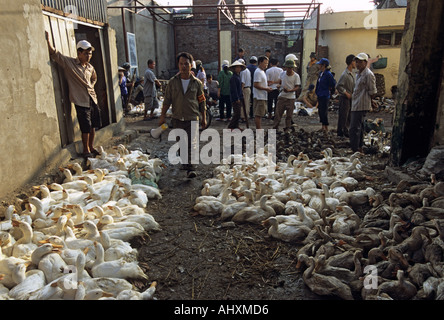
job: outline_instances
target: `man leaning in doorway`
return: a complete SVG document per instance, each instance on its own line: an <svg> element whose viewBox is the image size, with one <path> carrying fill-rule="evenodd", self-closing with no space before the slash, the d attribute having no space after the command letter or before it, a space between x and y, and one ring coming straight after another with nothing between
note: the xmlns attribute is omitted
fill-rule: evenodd
<svg viewBox="0 0 444 320"><path fill-rule="evenodd" d="M77 58L68 57L62 54L53 47L50 41L48 32L45 32L45 35L51 59L53 60L63 68L68 84L70 101L75 105L77 116L82 136L83 151L82 156L86 158L95 156L100 153L94 147L95 129L101 127L101 122L100 111L97 104L97 96L94 87L97 80L97 75L93 66L89 63L91 59L94 48L88 41L82 40L77 43Z"/></svg>
<svg viewBox="0 0 444 320"><path fill-rule="evenodd" d="M368 62L368 55L364 53L359 53L355 58L358 72L352 97L352 102L349 133L350 139L350 145L353 152L357 151L362 152L364 131L364 120L366 112L371 111L372 99L377 92L375 75L373 73L367 66Z"/></svg>
<svg viewBox="0 0 444 320"><path fill-rule="evenodd" d="M198 139L198 131L199 127L195 126L195 131L192 135L192 121L201 121L202 128L206 128L206 100L202 82L192 74L191 70L193 61L193 57L190 53L182 52L177 57L177 61L179 72L169 80L165 91L165 95L161 113L159 120L159 125L164 124L168 109L172 106L172 124L174 128L183 129L187 135L187 152L188 154L186 160L184 155L180 155L182 163L181 169L187 171L187 178L195 178L197 174L191 161L192 149L195 150L197 147L197 141L190 138Z"/></svg>

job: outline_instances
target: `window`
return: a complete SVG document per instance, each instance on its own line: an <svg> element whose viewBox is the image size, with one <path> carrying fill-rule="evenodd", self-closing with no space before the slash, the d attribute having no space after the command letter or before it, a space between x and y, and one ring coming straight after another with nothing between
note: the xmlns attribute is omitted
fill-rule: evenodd
<svg viewBox="0 0 444 320"><path fill-rule="evenodd" d="M378 31L377 47L399 47L401 44L402 37L403 33L402 31Z"/></svg>

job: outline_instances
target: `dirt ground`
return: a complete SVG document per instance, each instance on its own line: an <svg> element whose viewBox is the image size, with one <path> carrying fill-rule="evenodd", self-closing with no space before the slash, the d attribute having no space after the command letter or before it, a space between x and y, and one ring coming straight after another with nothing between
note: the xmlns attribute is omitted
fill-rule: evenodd
<svg viewBox="0 0 444 320"><path fill-rule="evenodd" d="M163 134L161 140L153 140L148 131L157 126L157 120L143 121L141 116L127 116L128 127L139 131L140 135L126 147L130 149L139 149L163 160L168 167L163 173L159 185L164 199L149 201L148 210L162 226L162 231L150 234L150 238L144 243L138 242L140 260L148 266L147 273L151 281L158 281L156 296L158 300L252 300L310 300L325 299L314 294L305 286L300 273L295 267L298 246L273 239L267 235L267 229L259 225L243 224L225 228L217 218L195 215L192 209L195 203L195 198L200 195L203 180L212 177L215 165L197 165L198 176L193 179L186 179L184 171L179 170L178 166L168 165L167 152L173 142L167 141L167 133ZM369 174L376 180L365 182L376 190L387 184L383 172L388 159L374 155L366 155L362 160L369 169ZM317 115L307 116L294 115L293 119L297 127L312 132L320 129L319 119ZM391 132L391 112L368 113L368 119L383 118L386 131ZM330 130L336 130L337 111L329 111ZM227 122L213 121L210 127L220 130L227 127ZM270 128L272 124L271 120L263 119L263 128ZM350 155L351 151L347 147L334 151ZM342 146L347 146L347 140L341 140ZM361 209L363 214L371 207ZM254 129L254 125L250 119L250 128Z"/></svg>
<svg viewBox="0 0 444 320"><path fill-rule="evenodd" d="M141 290L148 287L152 281L157 281L156 299L161 300L316 300L325 299L314 294L305 286L300 273L296 268L296 256L299 246L282 242L269 237L266 228L257 225L245 224L226 227L216 218L194 215L192 209L195 203L195 198L201 194L203 180L212 177L215 165L197 165L198 176L193 179L186 179L184 171L179 170L178 166L169 164L168 159L168 151L173 142L167 141L167 133L162 134L161 140L152 138L149 133L151 129L157 126L157 120L142 121L142 115L131 115L125 117L128 129L137 130L139 136L125 146L130 150L139 149L146 153L163 160L167 167L163 172L159 183L159 187L163 196L162 200L150 200L147 209L161 226L163 230L153 233L143 239L135 239L131 244L139 249L139 261L150 279L145 283L136 283ZM361 160L373 179L364 182L378 190L388 183L383 173L388 159L373 154L364 156ZM318 115L308 116L294 115L293 119L298 129L313 133L321 128ZM369 113L367 119L383 118L386 131L390 133L392 113L382 111L377 113ZM334 140L337 120L337 111L329 111L331 136ZM335 152L351 155L351 151L347 147L347 140L342 140ZM210 127L220 130L227 127L227 122L213 121ZM105 151L122 141L114 137L105 147ZM271 120L263 119L263 128L269 128L273 125ZM30 194L30 187L16 196L23 198ZM3 199L3 207L10 203L7 199ZM250 128L254 129L254 124L250 119ZM370 208L361 208L364 214ZM42 180L33 182L40 185Z"/></svg>

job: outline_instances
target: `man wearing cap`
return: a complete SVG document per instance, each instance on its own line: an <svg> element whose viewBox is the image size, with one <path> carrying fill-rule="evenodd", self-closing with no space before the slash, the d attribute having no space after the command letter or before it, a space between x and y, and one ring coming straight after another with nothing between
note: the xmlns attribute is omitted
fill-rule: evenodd
<svg viewBox="0 0 444 320"><path fill-rule="evenodd" d="M279 83L282 90L278 96L273 127L274 129L278 129L283 113L286 112L285 128L289 128L291 126L291 122L295 105L296 96L296 92L300 87L301 83L299 75L294 71L296 65L294 60L286 60L283 66L286 71L281 73Z"/></svg>
<svg viewBox="0 0 444 320"><path fill-rule="evenodd" d="M239 128L239 121L241 117L241 111L243 98L242 84L240 76L240 72L246 69L246 65L240 61L242 60L237 60L229 67L233 74L230 80L230 96L231 102L233 109L233 116L228 126L229 129L234 129Z"/></svg>
<svg viewBox="0 0 444 320"><path fill-rule="evenodd" d="M250 72L251 77L250 94L250 105L249 105L246 104L246 108L250 107L249 108L250 119L254 117L253 108L253 92L254 78L254 74L257 68L258 68L257 64L258 60L256 56L251 56L249 61L249 65L247 65L247 68Z"/></svg>
<svg viewBox="0 0 444 320"><path fill-rule="evenodd" d="M94 48L88 41L82 40L77 43L77 58L65 56L55 49L50 42L48 32L45 32L45 35L51 59L53 60L63 68L69 88L69 96L70 100L75 106L78 120L82 134L82 139L83 151L82 156L88 158L100 153L93 147L95 134L95 129L101 127L101 122L100 111L97 105L97 96L94 87L97 80L97 75L93 66L89 63L91 59Z"/></svg>
<svg viewBox="0 0 444 320"><path fill-rule="evenodd" d="M315 91L318 98L318 112L320 121L322 125L322 129L325 133L328 132L328 127L329 123L328 116L328 107L330 96L331 89L335 89L336 85L336 81L331 73L327 68L330 64L328 59L324 58L317 62L320 67L320 71Z"/></svg>
<svg viewBox="0 0 444 320"><path fill-rule="evenodd" d="M372 71L368 68L368 55L364 53L360 53L355 57L356 67L358 70L354 89L352 97L352 101L350 121L350 128L349 132L350 140L350 145L353 152L359 151L362 152L364 129L364 119L367 111L371 110L372 99L377 92L376 81L375 76Z"/></svg>
<svg viewBox="0 0 444 320"><path fill-rule="evenodd" d="M216 120L224 121L222 120L231 121L231 114L232 108L230 94L230 78L232 77L232 73L229 69L229 65L230 65L228 60L224 60L222 64L222 70L219 72L218 77L219 89L218 87L219 109L219 118ZM226 119L224 114L226 111Z"/></svg>
<svg viewBox="0 0 444 320"><path fill-rule="evenodd" d="M156 64L154 60L150 59L147 62L147 68L144 75L144 87L143 91L144 95L144 121L150 120L154 118L154 110L159 107L159 103L157 97L157 87L160 87L161 85L154 73L154 71ZM147 115L149 109L150 111L150 116Z"/></svg>
<svg viewBox="0 0 444 320"><path fill-rule="evenodd" d="M350 115L351 101L355 83L355 75L352 69L356 68L355 56L351 54L346 57L346 68L340 77L337 84L336 88L339 94L339 109L338 113L337 134L338 137L344 136L348 137L349 135L348 131L350 124Z"/></svg>

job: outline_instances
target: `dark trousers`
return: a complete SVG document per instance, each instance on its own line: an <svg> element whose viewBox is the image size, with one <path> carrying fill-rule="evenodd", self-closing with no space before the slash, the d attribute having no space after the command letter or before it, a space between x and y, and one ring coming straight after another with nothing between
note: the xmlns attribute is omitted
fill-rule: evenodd
<svg viewBox="0 0 444 320"><path fill-rule="evenodd" d="M274 90L268 93L267 99L268 101L268 115L274 114L273 105L276 108L278 96L279 96L279 90L277 89Z"/></svg>
<svg viewBox="0 0 444 320"><path fill-rule="evenodd" d="M225 118L224 113L224 106L226 110L226 118L230 118L231 116L232 108L230 95L221 95L219 101L219 107L220 119L221 119Z"/></svg>
<svg viewBox="0 0 444 320"><path fill-rule="evenodd" d="M318 97L318 103L319 101L318 108L318 112L320 121L322 124L323 125L329 125L328 118L328 108L329 98L327 97Z"/></svg>
<svg viewBox="0 0 444 320"><path fill-rule="evenodd" d="M192 121L183 121L173 118L172 117L172 122L173 128L178 129L182 129L186 132L187 138L187 158L185 159L184 160L185 156L180 154L180 149L179 151L179 155L181 158L182 164L185 166L183 167L190 170L194 167L191 163L191 158L193 146L192 135ZM180 141L180 137L176 137L176 141L178 142Z"/></svg>
<svg viewBox="0 0 444 320"><path fill-rule="evenodd" d="M348 133L350 125L350 117L351 99L348 99L346 96L342 95L339 98L338 122L337 127L337 135L339 136L348 135Z"/></svg>
<svg viewBox="0 0 444 320"><path fill-rule="evenodd" d="M364 128L364 123L366 112L367 111L351 111L350 116L350 127L349 132L350 146L353 152L355 152L363 146Z"/></svg>
<svg viewBox="0 0 444 320"><path fill-rule="evenodd" d="M233 111L233 116L228 126L228 128L232 129L239 128L239 122L241 115L241 111L242 103L240 102L234 102L232 103Z"/></svg>

